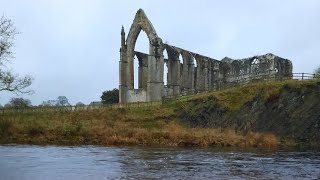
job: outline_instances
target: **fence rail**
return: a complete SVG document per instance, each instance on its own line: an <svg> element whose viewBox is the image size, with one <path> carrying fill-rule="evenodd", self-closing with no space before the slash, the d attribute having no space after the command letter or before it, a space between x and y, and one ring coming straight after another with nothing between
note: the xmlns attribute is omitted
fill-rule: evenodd
<svg viewBox="0 0 320 180"><path fill-rule="evenodd" d="M153 102L138 102L128 103L118 104L120 103L114 104L95 105L79 106L62 106L44 107L34 106L36 107L20 108L4 108L0 109L0 114L7 114L20 113L24 114L29 113L49 113L64 112L83 111L87 111L103 109L118 109L122 108L129 109L135 109L139 108L148 109L148 108L160 106L163 103L160 101L155 101Z"/></svg>
<svg viewBox="0 0 320 180"><path fill-rule="evenodd" d="M68 106L40 107L38 106L21 109L15 108L0 108L0 114L21 113L42 113L53 112L51 113L60 112L84 111L86 111L101 109L118 109L123 108L128 109L143 108L147 109L151 107L154 107L162 105L162 103L170 102L178 99L180 104L184 105L184 102L179 99L181 95L177 96L168 96L163 98L162 101L146 102L137 102L118 104L120 103L114 104L95 105L77 106ZM225 90L231 88L245 85L251 82L270 81L278 81L291 79L296 80L311 80L316 78L316 74L306 73L292 73L291 77L271 76L259 75L246 78L239 79L229 83L220 83L224 84L210 91L218 91ZM184 99L189 99L190 95L203 92L209 91L208 89L203 91L194 91L193 93L184 95Z"/></svg>
<svg viewBox="0 0 320 180"><path fill-rule="evenodd" d="M233 77L230 77L234 79L233 80L229 82L221 79L215 82L216 86L211 89L197 90L192 91L194 92L184 94L187 100L187 98L194 94L201 93L216 91L221 91L237 87L244 86L250 83L259 82L277 81L292 80L302 81L303 80L309 80L316 79L316 74L308 73L292 73L292 75L290 76L283 76L275 74L276 75L258 75L245 77L245 76L242 77L237 79ZM175 100L179 97L181 97L181 95L176 95L172 96L168 96L164 97L164 101L166 102L170 102Z"/></svg>
<svg viewBox="0 0 320 180"><path fill-rule="evenodd" d="M238 78L233 77L234 81L231 82L244 82L259 81L277 80L291 80L289 79L296 80L309 80L314 79L316 78L316 74L308 73L293 73L290 75L280 75L276 74L272 75L266 74L262 74L247 76L238 77Z"/></svg>
<svg viewBox="0 0 320 180"><path fill-rule="evenodd" d="M314 79L316 78L316 74L306 73L293 73L292 78L292 79L301 80L307 80Z"/></svg>

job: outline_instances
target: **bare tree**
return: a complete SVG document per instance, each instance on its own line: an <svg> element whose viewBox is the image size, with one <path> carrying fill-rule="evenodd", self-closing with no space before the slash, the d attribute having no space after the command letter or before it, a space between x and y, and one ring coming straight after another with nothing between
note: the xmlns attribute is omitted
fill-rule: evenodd
<svg viewBox="0 0 320 180"><path fill-rule="evenodd" d="M8 91L18 93L31 93L31 91L25 89L31 85L33 78L30 76L20 77L9 70L7 70L6 62L7 63L9 63L12 58L14 58L13 54L11 50L11 49L13 45L13 41L15 37L18 33L11 20L7 19L3 16L0 19L0 91Z"/></svg>

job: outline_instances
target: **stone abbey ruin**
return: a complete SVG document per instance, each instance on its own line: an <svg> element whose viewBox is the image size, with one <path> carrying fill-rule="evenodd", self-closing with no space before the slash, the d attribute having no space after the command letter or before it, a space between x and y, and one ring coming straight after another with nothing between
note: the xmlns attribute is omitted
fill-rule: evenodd
<svg viewBox="0 0 320 180"><path fill-rule="evenodd" d="M219 61L178 47L163 43L161 38L157 34L152 24L142 9L139 9L136 15L127 37L126 37L123 26L121 32L121 43L119 69L119 103L158 101L165 97L185 95L203 91L220 90L218 89L229 87L236 84L242 84L254 80L261 80L273 78L292 78L292 64L290 60L281 58L270 53L265 55L235 60L226 57ZM149 40L149 54L147 54L135 51L135 44L142 29L145 32ZM139 62L138 73L138 89L134 89L134 57L136 56ZM164 59L164 51L168 53L168 58ZM164 83L164 75L166 75L166 86ZM181 56L183 61L181 63L178 56ZM164 73L165 65L168 71Z"/></svg>

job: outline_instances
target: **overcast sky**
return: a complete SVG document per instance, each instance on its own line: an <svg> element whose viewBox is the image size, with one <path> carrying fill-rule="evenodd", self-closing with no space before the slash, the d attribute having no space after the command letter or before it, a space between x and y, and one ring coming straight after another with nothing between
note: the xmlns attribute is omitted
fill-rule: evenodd
<svg viewBox="0 0 320 180"><path fill-rule="evenodd" d="M265 54L269 52L293 61L294 72L312 72L320 63L320 0L223 0L219 1L211 0L163 0L159 1L141 0L116 0L112 1L102 0L0 0L0 13L13 21L20 34L16 37L14 50L15 58L8 67L20 75L29 74L35 78L31 88L36 92L32 95L26 95L20 96L31 100L32 104L37 105L46 100L54 99L62 95L67 97L72 105L78 102L89 103L93 101L99 101L103 91L118 87L118 71L121 25L124 25L126 32L128 32L137 10L142 7L163 41L173 45L217 59L221 59L226 56L236 59ZM148 44L146 35L141 33L138 40L136 50L147 52ZM18 97L14 94L0 92L0 104L4 105L13 97Z"/></svg>

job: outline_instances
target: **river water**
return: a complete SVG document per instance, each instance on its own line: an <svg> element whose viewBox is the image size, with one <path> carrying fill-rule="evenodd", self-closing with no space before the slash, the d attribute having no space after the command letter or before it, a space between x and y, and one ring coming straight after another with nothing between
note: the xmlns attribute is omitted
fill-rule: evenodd
<svg viewBox="0 0 320 180"><path fill-rule="evenodd" d="M13 145L8 145L4 146L0 146L0 180L29 180L62 179L152 179L260 179L320 179L320 152L291 152L285 151L269 152L253 151L255 152L229 150L225 151L212 149L158 148L123 147L124 148L87 146L75 147L47 146Z"/></svg>

